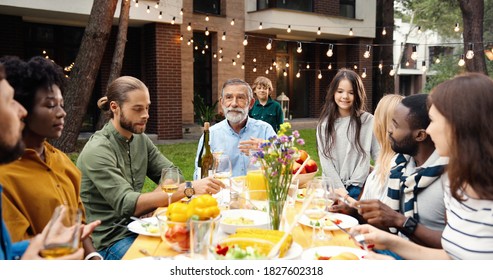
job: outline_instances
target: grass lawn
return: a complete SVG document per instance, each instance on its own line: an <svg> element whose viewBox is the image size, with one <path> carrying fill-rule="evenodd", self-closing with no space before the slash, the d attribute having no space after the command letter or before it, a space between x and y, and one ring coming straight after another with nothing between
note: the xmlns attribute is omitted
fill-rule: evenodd
<svg viewBox="0 0 493 280"><path fill-rule="evenodd" d="M181 169L186 180L192 180L194 169L194 163L197 147L197 143L178 143L180 144L158 145L158 149L171 161ZM298 148L303 149L309 154L311 158L315 160L319 166L319 170L317 174L321 176L321 170L317 151L315 129L308 129L304 130L299 130L301 136L305 141L305 145ZM148 179L147 179L142 192L147 192L152 190L156 187L155 183ZM71 159L75 162L78 154L70 154Z"/></svg>

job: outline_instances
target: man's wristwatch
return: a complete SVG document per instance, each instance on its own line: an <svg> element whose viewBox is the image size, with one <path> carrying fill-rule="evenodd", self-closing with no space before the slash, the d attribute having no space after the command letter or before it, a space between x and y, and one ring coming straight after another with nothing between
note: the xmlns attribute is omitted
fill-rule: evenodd
<svg viewBox="0 0 493 280"><path fill-rule="evenodd" d="M418 223L418 221L412 217L408 217L404 223L401 231L403 233L407 236L412 235L415 231L417 227Z"/></svg>
<svg viewBox="0 0 493 280"><path fill-rule="evenodd" d="M195 193L195 191L191 182L189 181L187 181L185 186L184 193L186 197L190 199Z"/></svg>

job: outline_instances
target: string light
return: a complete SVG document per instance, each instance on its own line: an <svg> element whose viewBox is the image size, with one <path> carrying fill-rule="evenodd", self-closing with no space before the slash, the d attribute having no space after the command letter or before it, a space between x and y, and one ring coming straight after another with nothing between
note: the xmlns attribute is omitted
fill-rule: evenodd
<svg viewBox="0 0 493 280"><path fill-rule="evenodd" d="M272 60L272 64L273 66L277 66L277 62L273 59Z"/></svg>
<svg viewBox="0 0 493 280"><path fill-rule="evenodd" d="M367 76L367 72L366 68L363 68L363 72L361 76L362 78L366 78Z"/></svg>
<svg viewBox="0 0 493 280"><path fill-rule="evenodd" d="M198 50L198 46L195 46L194 49L197 50Z"/></svg>
<svg viewBox="0 0 493 280"><path fill-rule="evenodd" d="M208 36L209 36L210 32L209 33L208 27L205 27L205 35Z"/></svg>
<svg viewBox="0 0 493 280"><path fill-rule="evenodd" d="M384 36L387 34L386 29L387 28L383 27L382 34Z"/></svg>
<svg viewBox="0 0 493 280"><path fill-rule="evenodd" d="M222 37L221 37L223 41L226 40L226 33L224 30Z"/></svg>
<svg viewBox="0 0 493 280"><path fill-rule="evenodd" d="M209 21L209 17L207 13L205 19L205 21L209 22L207 21Z"/></svg>
<svg viewBox="0 0 493 280"><path fill-rule="evenodd" d="M308 64L307 62L306 69L310 69L310 67L309 62Z"/></svg>
<svg viewBox="0 0 493 280"><path fill-rule="evenodd" d="M159 8L160 2L161 1L157 1L154 7L157 9Z"/></svg>
<svg viewBox="0 0 493 280"><path fill-rule="evenodd" d="M460 30L458 21L455 25L454 30L455 32L459 32Z"/></svg>
<svg viewBox="0 0 493 280"><path fill-rule="evenodd" d="M323 76L322 75L321 70L318 70L318 77L317 75L318 79L322 79Z"/></svg>
<svg viewBox="0 0 493 280"><path fill-rule="evenodd" d="M213 56L213 58L217 58L217 55L214 51Z"/></svg>
<svg viewBox="0 0 493 280"><path fill-rule="evenodd" d="M246 46L248 45L248 35L246 35L244 36L243 45Z"/></svg>
<svg viewBox="0 0 493 280"><path fill-rule="evenodd" d="M190 21L187 27L187 30L190 31L192 30L191 23Z"/></svg>
<svg viewBox="0 0 493 280"><path fill-rule="evenodd" d="M254 64L256 62L256 58L254 56L253 60Z"/></svg>
<svg viewBox="0 0 493 280"><path fill-rule="evenodd" d="M422 61L422 71L425 72L426 72L427 68L426 63L426 61Z"/></svg>
<svg viewBox="0 0 493 280"><path fill-rule="evenodd" d="M205 54L205 49L203 49L202 52L202 54Z"/></svg>
<svg viewBox="0 0 493 280"><path fill-rule="evenodd" d="M318 27L317 34L317 35L321 35L321 27Z"/></svg>
<svg viewBox="0 0 493 280"><path fill-rule="evenodd" d="M365 51L363 56L365 57L363 58L369 58L370 56L370 54L371 46L369 45L366 46L366 51Z"/></svg>
<svg viewBox="0 0 493 280"><path fill-rule="evenodd" d="M421 34L422 33L421 26L418 26L418 31L417 29L418 34Z"/></svg>
<svg viewBox="0 0 493 280"><path fill-rule="evenodd" d="M272 40L270 37L267 46L266 44L266 49L269 50L271 50L272 46Z"/></svg>
<svg viewBox="0 0 493 280"><path fill-rule="evenodd" d="M235 19L233 18L230 23L231 26L234 26L235 24Z"/></svg>
<svg viewBox="0 0 493 280"><path fill-rule="evenodd" d="M146 12L149 14L150 12L150 7L148 4Z"/></svg>
<svg viewBox="0 0 493 280"><path fill-rule="evenodd" d="M223 57L222 55L219 59L219 62L222 62L223 58Z"/></svg>
<svg viewBox="0 0 493 280"><path fill-rule="evenodd" d="M161 19L162 19L162 11L160 11L159 14L158 18ZM172 23L173 24L174 24L173 20Z"/></svg>
<svg viewBox="0 0 493 280"><path fill-rule="evenodd" d="M463 66L465 65L464 54L461 54L460 61L459 59L458 65L462 67Z"/></svg>
<svg viewBox="0 0 493 280"><path fill-rule="evenodd" d="M414 45L413 44L412 49L411 59L416 61L418 57L417 52L417 47L418 46Z"/></svg>
<svg viewBox="0 0 493 280"><path fill-rule="evenodd" d="M474 57L473 44L474 43L469 43L468 47L468 51L466 53L466 58L468 59L472 59Z"/></svg>
<svg viewBox="0 0 493 280"><path fill-rule="evenodd" d="M176 17L173 17L171 23L173 26L175 23ZM162 14L162 12L159 13Z"/></svg>
<svg viewBox="0 0 493 280"><path fill-rule="evenodd" d="M183 16L184 12L183 8L181 8L180 13L181 16Z"/></svg>
<svg viewBox="0 0 493 280"><path fill-rule="evenodd" d="M328 57L332 57L333 55L333 44L329 44L328 50L326 54Z"/></svg>
<svg viewBox="0 0 493 280"><path fill-rule="evenodd" d="M389 71L389 75L392 76L396 75L395 74L395 70L393 65L391 65L391 70Z"/></svg>
<svg viewBox="0 0 493 280"><path fill-rule="evenodd" d="M272 70L273 69L272 64L269 68L269 70Z"/></svg>
<svg viewBox="0 0 493 280"><path fill-rule="evenodd" d="M300 78L300 71L299 69L296 75L296 78Z"/></svg>
<svg viewBox="0 0 493 280"><path fill-rule="evenodd" d="M331 62L328 66L328 70L331 70L332 68L332 64Z"/></svg>
<svg viewBox="0 0 493 280"><path fill-rule="evenodd" d="M283 70L283 76L286 77L287 76L287 72L284 68Z"/></svg>
<svg viewBox="0 0 493 280"><path fill-rule="evenodd" d="M437 57L435 61L436 64L439 64L440 63L440 59Z"/></svg>
<svg viewBox="0 0 493 280"><path fill-rule="evenodd" d="M190 39L191 41L192 44L194 42L193 37Z"/></svg>
<svg viewBox="0 0 493 280"><path fill-rule="evenodd" d="M236 58L237 56L238 60L241 56L240 57L240 52L237 52Z"/></svg>
<svg viewBox="0 0 493 280"><path fill-rule="evenodd" d="M236 62L233 58L232 61L233 66L236 66Z"/></svg>
<svg viewBox="0 0 493 280"><path fill-rule="evenodd" d="M354 64L353 66L354 70L357 70L358 68L357 64Z"/></svg>
<svg viewBox="0 0 493 280"><path fill-rule="evenodd" d="M410 65L409 60L406 60L405 66L408 67Z"/></svg>
<svg viewBox="0 0 493 280"><path fill-rule="evenodd" d="M350 28L349 32L349 36L353 36L354 35L353 30L353 28Z"/></svg>
<svg viewBox="0 0 493 280"><path fill-rule="evenodd" d="M187 43L187 45L191 45L191 43L190 38Z"/></svg>
<svg viewBox="0 0 493 280"><path fill-rule="evenodd" d="M180 35L180 41L183 41L183 35Z"/></svg>
<svg viewBox="0 0 493 280"><path fill-rule="evenodd" d="M266 69L265 72L266 75L269 74L269 69Z"/></svg>
<svg viewBox="0 0 493 280"><path fill-rule="evenodd" d="M136 0L135 3L135 7L138 8L139 7L139 3L138 0Z"/></svg>
<svg viewBox="0 0 493 280"><path fill-rule="evenodd" d="M383 72L383 62L384 61L380 60L378 67L380 71L380 74L384 73Z"/></svg>
<svg viewBox="0 0 493 280"><path fill-rule="evenodd" d="M262 30L263 29L262 22L260 22L259 25L258 29Z"/></svg>
<svg viewBox="0 0 493 280"><path fill-rule="evenodd" d="M290 33L291 31L291 25L288 25L287 33Z"/></svg>
<svg viewBox="0 0 493 280"><path fill-rule="evenodd" d="M257 67L258 66L254 65L253 72L257 72Z"/></svg>
<svg viewBox="0 0 493 280"><path fill-rule="evenodd" d="M220 48L219 53L222 54L223 52L223 48Z"/></svg>
<svg viewBox="0 0 493 280"><path fill-rule="evenodd" d="M299 42L297 44L297 53L301 53L302 51L302 44L303 43Z"/></svg>
<svg viewBox="0 0 493 280"><path fill-rule="evenodd" d="M208 44L206 43L204 48L207 49L209 48Z"/></svg>
<svg viewBox="0 0 493 280"><path fill-rule="evenodd" d="M245 63L243 61L241 68L242 69L244 70L245 68Z"/></svg>

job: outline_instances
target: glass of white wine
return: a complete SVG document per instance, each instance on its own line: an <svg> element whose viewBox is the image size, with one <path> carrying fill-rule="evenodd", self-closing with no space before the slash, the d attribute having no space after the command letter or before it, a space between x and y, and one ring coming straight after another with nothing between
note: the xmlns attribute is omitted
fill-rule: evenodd
<svg viewBox="0 0 493 280"><path fill-rule="evenodd" d="M315 241L324 241L332 238L324 232L324 222L323 218L327 215L327 208L330 204L326 187L327 182L321 178L316 178L311 181L307 189L307 198L313 193L313 197L307 209L304 214L309 218L313 228L312 235L312 239L315 243ZM318 227L318 233L316 230Z"/></svg>
<svg viewBox="0 0 493 280"><path fill-rule="evenodd" d="M213 170L213 177L221 181L225 185L225 189L221 190L219 194L220 194L220 198L217 198L220 207L227 207L229 204L231 187L232 167L231 162L229 156L225 154L222 154L215 159Z"/></svg>
<svg viewBox="0 0 493 280"><path fill-rule="evenodd" d="M168 197L168 207L172 202L172 195L178 190L181 176L179 171L178 168L174 167L171 167L167 168L163 168L162 170L161 177L159 185L163 192L167 193Z"/></svg>
<svg viewBox="0 0 493 280"><path fill-rule="evenodd" d="M46 234L43 241L43 248L40 252L41 256L48 259L52 259L71 254L78 250L80 243L80 232L82 216L82 211L78 208L70 207L66 205L61 205L56 208L46 228Z"/></svg>

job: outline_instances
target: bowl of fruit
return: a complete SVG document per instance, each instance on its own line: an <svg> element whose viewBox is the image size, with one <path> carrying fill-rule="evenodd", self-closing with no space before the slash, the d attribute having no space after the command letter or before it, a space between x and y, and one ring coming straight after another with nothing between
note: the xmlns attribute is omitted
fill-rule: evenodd
<svg viewBox="0 0 493 280"><path fill-rule="evenodd" d="M299 171L297 178L299 179L299 188L305 188L309 182L314 178L318 171L318 166L315 160L311 159L308 154L305 150L298 150L299 157L294 163L292 167L292 173L295 174ZM306 163L303 167L303 164L306 160Z"/></svg>
<svg viewBox="0 0 493 280"><path fill-rule="evenodd" d="M174 250L181 253L190 251L190 226L195 226L204 227L205 225L212 226L216 224L220 217L219 215L220 211L217 205L217 200L210 195L207 194L201 195L195 197L187 203L180 201L171 204L167 209L156 214L157 219L162 240L164 241Z"/></svg>

